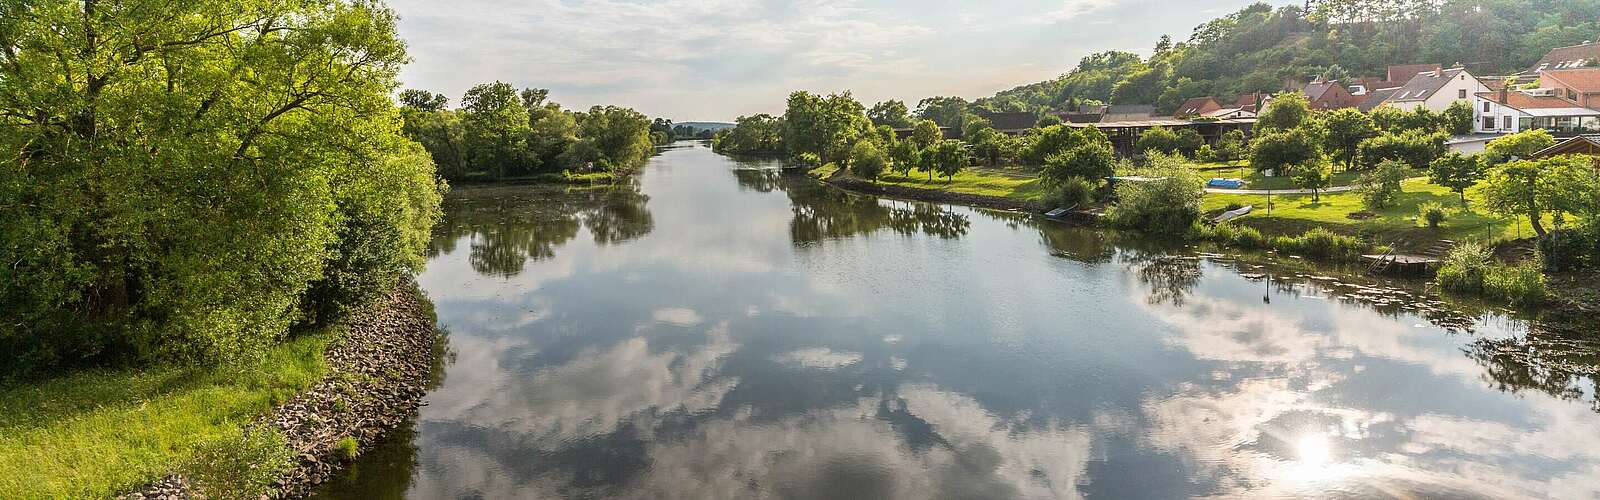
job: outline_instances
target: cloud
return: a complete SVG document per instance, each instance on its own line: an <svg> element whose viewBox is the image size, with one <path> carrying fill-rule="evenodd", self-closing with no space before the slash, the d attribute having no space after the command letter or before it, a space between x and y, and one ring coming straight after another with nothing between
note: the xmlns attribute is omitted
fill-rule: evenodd
<svg viewBox="0 0 1600 500"><path fill-rule="evenodd" d="M775 356L774 360L778 363L794 367L811 369L832 370L855 364L863 359L862 353L852 352L836 352L824 347L825 348L812 348L793 351Z"/></svg>
<svg viewBox="0 0 1600 500"><path fill-rule="evenodd" d="M1088 14L1117 5L1121 0L1062 0L1060 7L1032 20L1036 23L1047 24L1059 24L1076 19Z"/></svg>

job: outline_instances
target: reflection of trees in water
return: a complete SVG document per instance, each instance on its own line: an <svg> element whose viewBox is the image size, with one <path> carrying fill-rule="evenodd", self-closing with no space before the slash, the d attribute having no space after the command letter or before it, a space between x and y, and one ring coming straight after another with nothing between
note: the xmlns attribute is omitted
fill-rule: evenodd
<svg viewBox="0 0 1600 500"><path fill-rule="evenodd" d="M775 169L741 169L733 170L739 188L744 191L753 191L763 193L768 193L783 187L783 171Z"/></svg>
<svg viewBox="0 0 1600 500"><path fill-rule="evenodd" d="M1600 381L1600 339L1595 338L1593 333L1598 325L1558 325L1532 323L1526 335L1506 338L1480 338L1464 349L1468 356L1485 368L1484 378L1495 388L1504 392L1517 393L1527 390L1539 391L1564 400L1579 401L1587 398L1592 408L1600 413L1600 399L1594 392L1594 388Z"/></svg>
<svg viewBox="0 0 1600 500"><path fill-rule="evenodd" d="M1141 283L1149 288L1147 302L1153 305L1168 304L1179 307L1184 305L1188 296L1197 285L1202 275L1199 258L1192 256L1181 256L1149 253L1129 252L1124 256L1124 261L1137 269L1137 275Z"/></svg>
<svg viewBox="0 0 1600 500"><path fill-rule="evenodd" d="M1116 248L1109 239L1110 232L1087 228L1071 226L1059 223L1046 223L1040 225L1041 238L1052 255L1068 258L1087 263L1108 263L1116 253Z"/></svg>
<svg viewBox="0 0 1600 500"><path fill-rule="evenodd" d="M872 197L855 195L838 190L812 186L794 185L787 190L791 198L793 215L790 226L792 241L798 245L871 233L885 228L907 236L920 233L947 239L959 238L967 234L971 224L968 216L932 204L885 200Z"/></svg>
<svg viewBox="0 0 1600 500"><path fill-rule="evenodd" d="M445 200L444 215L436 229L429 250L430 257L453 252L458 241L468 239L470 246L469 262L478 273L509 278L520 274L529 260L537 261L553 257L557 249L576 237L580 226L587 227L597 244L618 244L644 236L653 230L654 220L646 206L649 199L630 184L603 188L564 189L548 186L515 186L469 189L453 193Z"/></svg>

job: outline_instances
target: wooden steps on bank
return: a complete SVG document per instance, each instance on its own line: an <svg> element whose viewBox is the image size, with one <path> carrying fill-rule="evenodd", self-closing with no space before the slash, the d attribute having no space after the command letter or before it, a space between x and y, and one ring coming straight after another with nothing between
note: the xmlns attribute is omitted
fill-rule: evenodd
<svg viewBox="0 0 1600 500"><path fill-rule="evenodd" d="M1454 248L1457 243L1452 240L1438 240L1414 254L1403 254L1395 253L1392 249L1384 254L1368 255L1362 255L1363 259L1369 263L1368 272L1374 274L1389 274L1424 275L1436 270L1444 255Z"/></svg>

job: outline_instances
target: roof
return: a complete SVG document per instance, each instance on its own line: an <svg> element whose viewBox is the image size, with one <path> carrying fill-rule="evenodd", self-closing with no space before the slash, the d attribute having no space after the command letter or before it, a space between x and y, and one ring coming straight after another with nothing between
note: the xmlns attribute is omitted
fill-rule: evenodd
<svg viewBox="0 0 1600 500"><path fill-rule="evenodd" d="M1224 108L1205 113L1204 112L1203 116L1220 118L1231 114L1248 115L1248 117L1255 117L1256 113L1239 108Z"/></svg>
<svg viewBox="0 0 1600 500"><path fill-rule="evenodd" d="M1113 105L1108 107L1105 112L1105 117L1101 121L1125 121L1129 119L1151 118L1154 114L1154 105Z"/></svg>
<svg viewBox="0 0 1600 500"><path fill-rule="evenodd" d="M1208 113L1222 108L1221 104L1215 99L1211 97L1197 97L1188 99L1179 106L1174 116L1189 116Z"/></svg>
<svg viewBox="0 0 1600 500"><path fill-rule="evenodd" d="M1235 101L1234 106L1242 109L1253 110L1259 102L1263 104L1271 99L1270 95L1259 93L1243 94Z"/></svg>
<svg viewBox="0 0 1600 500"><path fill-rule="evenodd" d="M1531 158L1536 159L1565 154L1586 154L1593 155L1600 154L1600 135L1581 135L1576 136L1534 153Z"/></svg>
<svg viewBox="0 0 1600 500"><path fill-rule="evenodd" d="M1465 69L1453 68L1434 72L1419 73L1415 76L1402 87L1398 91L1388 102L1422 101L1431 97L1451 80L1464 73Z"/></svg>
<svg viewBox="0 0 1600 500"><path fill-rule="evenodd" d="M1329 92L1339 85L1336 81L1323 81L1321 82L1313 82L1307 85L1303 92L1310 101L1315 101L1323 99Z"/></svg>
<svg viewBox="0 0 1600 500"><path fill-rule="evenodd" d="M1517 91L1508 91L1505 93L1506 101L1502 105L1515 109L1526 111L1537 109L1581 108L1577 104L1556 96L1535 96ZM1497 92L1481 92L1475 94L1477 97L1499 103L1501 95Z"/></svg>
<svg viewBox="0 0 1600 500"><path fill-rule="evenodd" d="M1540 71L1581 67L1591 61L1600 59L1600 43L1591 42L1572 46L1554 48L1529 69L1527 73L1536 73Z"/></svg>
<svg viewBox="0 0 1600 500"><path fill-rule="evenodd" d="M1419 73L1430 72L1435 72L1445 69L1439 64L1434 63L1432 64L1422 64L1392 65L1387 68L1387 77L1385 81L1394 83L1394 86L1401 86L1410 80Z"/></svg>
<svg viewBox="0 0 1600 500"><path fill-rule="evenodd" d="M1020 112L1014 112L1010 113L989 113L981 116L989 120L992 127L997 130L1022 130L1032 128L1038 123L1038 118L1034 113Z"/></svg>
<svg viewBox="0 0 1600 500"><path fill-rule="evenodd" d="M1600 68L1583 68L1579 69L1573 69L1546 71L1540 72L1540 78L1551 77L1574 90L1585 93L1600 92Z"/></svg>
<svg viewBox="0 0 1600 500"><path fill-rule="evenodd" d="M1377 89L1369 91L1366 95L1366 99L1357 106L1362 112L1369 112L1376 108L1386 101L1392 96L1398 92L1399 88L1387 88L1383 89Z"/></svg>
<svg viewBox="0 0 1600 500"><path fill-rule="evenodd" d="M1256 122L1257 118L1243 118L1199 121L1167 118L1157 118L1148 120L1090 123L1071 123L1066 125L1071 127L1084 128L1090 127L1099 128L1147 128L1159 126L1164 127L1178 127L1202 124L1252 124Z"/></svg>

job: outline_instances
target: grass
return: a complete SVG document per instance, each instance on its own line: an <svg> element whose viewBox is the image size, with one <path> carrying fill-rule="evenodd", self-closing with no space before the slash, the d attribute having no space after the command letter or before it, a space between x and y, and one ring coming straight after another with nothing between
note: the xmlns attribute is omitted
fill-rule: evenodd
<svg viewBox="0 0 1600 500"><path fill-rule="evenodd" d="M1294 183L1292 177L1287 175L1281 175L1274 177L1268 177L1250 167L1248 160L1241 160L1234 162L1214 162L1197 164L1196 166L1206 177L1239 178L1248 182L1242 189L1259 190L1300 189ZM1337 187L1355 184L1360 179L1360 172L1342 171L1333 174L1330 186Z"/></svg>
<svg viewBox="0 0 1600 500"><path fill-rule="evenodd" d="M936 175L931 182L924 171L913 170L909 176L903 176L893 172L887 172L877 180L881 184L928 190L935 190L1025 200L1036 200L1042 198L1047 192L1036 177L1028 177L999 170L979 168L962 169L962 171L948 180Z"/></svg>
<svg viewBox="0 0 1600 500"><path fill-rule="evenodd" d="M335 333L323 331L303 335L275 347L258 363L202 369L161 368L138 370L103 370L74 373L49 380L0 389L0 498L102 498L129 491L194 461L204 445L238 435L250 420L316 382L324 372L323 350Z"/></svg>
<svg viewBox="0 0 1600 500"><path fill-rule="evenodd" d="M1299 234L1315 227L1323 227L1340 233L1369 235L1379 244L1402 242L1401 248L1424 246L1439 239L1492 241L1533 235L1531 228L1526 221L1512 222L1470 209L1462 212L1458 195L1445 188L1428 183L1426 178L1411 178L1403 183L1403 192L1392 205L1375 213L1375 219L1358 220L1347 217L1349 213L1365 211L1358 192L1323 194L1319 203L1312 195L1272 195L1273 207L1270 214L1266 210L1266 195L1206 194L1203 204L1204 211L1217 211L1234 204L1256 206L1255 211L1237 221L1271 235ZM1418 227L1417 221L1419 206L1428 203L1438 203L1455 211L1439 228Z"/></svg>

